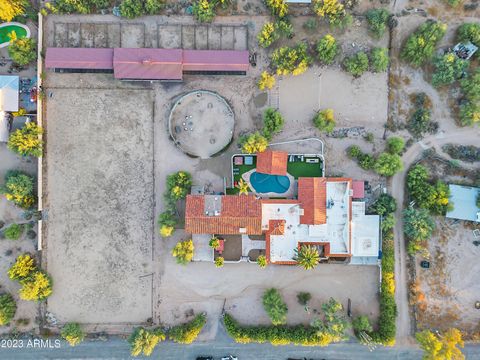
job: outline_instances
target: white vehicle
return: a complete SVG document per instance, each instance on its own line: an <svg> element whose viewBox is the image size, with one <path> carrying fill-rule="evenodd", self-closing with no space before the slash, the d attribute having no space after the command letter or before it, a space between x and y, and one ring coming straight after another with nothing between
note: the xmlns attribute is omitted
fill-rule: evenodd
<svg viewBox="0 0 480 360"><path fill-rule="evenodd" d="M238 360L238 357L230 355L222 357L222 359L220 360Z"/></svg>

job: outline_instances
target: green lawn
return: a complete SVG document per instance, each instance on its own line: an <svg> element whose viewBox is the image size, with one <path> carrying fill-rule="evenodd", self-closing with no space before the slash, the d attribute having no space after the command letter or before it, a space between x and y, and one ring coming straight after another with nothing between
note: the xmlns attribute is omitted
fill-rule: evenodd
<svg viewBox="0 0 480 360"><path fill-rule="evenodd" d="M10 40L11 39L7 36L14 30L18 39L26 37L27 33L27 32L24 28L17 25L10 25L0 28L0 43L9 42Z"/></svg>

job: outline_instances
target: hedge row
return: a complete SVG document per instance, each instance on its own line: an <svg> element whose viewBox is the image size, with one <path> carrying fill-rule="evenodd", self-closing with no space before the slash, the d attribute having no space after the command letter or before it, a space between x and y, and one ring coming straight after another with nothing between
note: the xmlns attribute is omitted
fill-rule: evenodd
<svg viewBox="0 0 480 360"><path fill-rule="evenodd" d="M168 337L175 342L185 344L191 344L197 337L200 332L204 326L206 322L206 314L203 313L196 315L194 319L186 323L176 326L172 327L168 332Z"/></svg>
<svg viewBox="0 0 480 360"><path fill-rule="evenodd" d="M290 344L306 346L324 346L319 336L317 335L318 329L308 326L300 325L292 326L282 325L276 326L272 325L262 326L244 326L240 324L229 314L224 314L224 323L228 334L238 343L264 343L268 342L274 345L286 345Z"/></svg>

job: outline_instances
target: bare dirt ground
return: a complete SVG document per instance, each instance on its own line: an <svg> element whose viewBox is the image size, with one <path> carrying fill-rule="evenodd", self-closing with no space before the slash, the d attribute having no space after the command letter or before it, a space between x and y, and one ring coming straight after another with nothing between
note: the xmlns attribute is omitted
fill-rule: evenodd
<svg viewBox="0 0 480 360"><path fill-rule="evenodd" d="M28 301L20 300L18 294L20 287L17 282L10 280L7 273L10 266L14 263L17 256L27 252L34 254L36 249L36 240L27 239L25 231L23 235L19 240L14 241L5 239L0 239L0 292L7 292L14 296L17 303L17 312L10 326L2 326L0 333L5 333L11 331L14 327L21 331L31 331L35 326L35 317L38 316L38 304ZM7 149L6 144L1 143L0 148L0 184L4 184L4 178L7 171L13 169L21 170L32 175L36 175L36 161L29 158L21 158ZM23 211L1 196L0 199L0 220L5 223L4 229L14 223L28 223L23 216ZM25 326L16 322L20 319L28 319L29 323ZM32 229L37 231L36 226Z"/></svg>
<svg viewBox="0 0 480 360"><path fill-rule="evenodd" d="M77 321L84 323L143 323L151 316L151 272L153 225L153 95L150 90L134 91L126 89L58 89L46 84L50 96L47 101L48 118L46 128L48 139L46 153L46 202L44 206L48 212L48 218L45 222L46 268L54 280L53 294L48 300L47 308L60 322Z"/></svg>

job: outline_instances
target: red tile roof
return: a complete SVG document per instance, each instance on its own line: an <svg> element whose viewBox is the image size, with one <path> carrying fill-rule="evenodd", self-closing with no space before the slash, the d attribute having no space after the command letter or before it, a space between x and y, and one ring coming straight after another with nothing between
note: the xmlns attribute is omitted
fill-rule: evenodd
<svg viewBox="0 0 480 360"><path fill-rule="evenodd" d="M269 220L269 230L270 235L284 235L285 229L285 225L286 221L284 220Z"/></svg>
<svg viewBox="0 0 480 360"><path fill-rule="evenodd" d="M224 235L245 233L246 234L258 235L262 234L261 218L262 214L261 207L261 201L252 195L229 195L219 196L221 199L221 208L219 216L209 216L205 214L205 196L201 195L188 195L186 201L185 228L185 232L193 234L217 234ZM245 228L247 232L240 232L240 228Z"/></svg>
<svg viewBox="0 0 480 360"><path fill-rule="evenodd" d="M267 150L261 153L257 153L257 158L256 171L260 173L275 175L286 175L287 170L288 152Z"/></svg>
<svg viewBox="0 0 480 360"><path fill-rule="evenodd" d="M320 178L298 178L298 199L305 214L300 217L300 223L303 224L313 225L326 224L326 178Z"/></svg>
<svg viewBox="0 0 480 360"><path fill-rule="evenodd" d="M365 184L364 186L364 181L353 181L352 184L353 194L353 198L358 199L363 199L365 196L364 192Z"/></svg>

